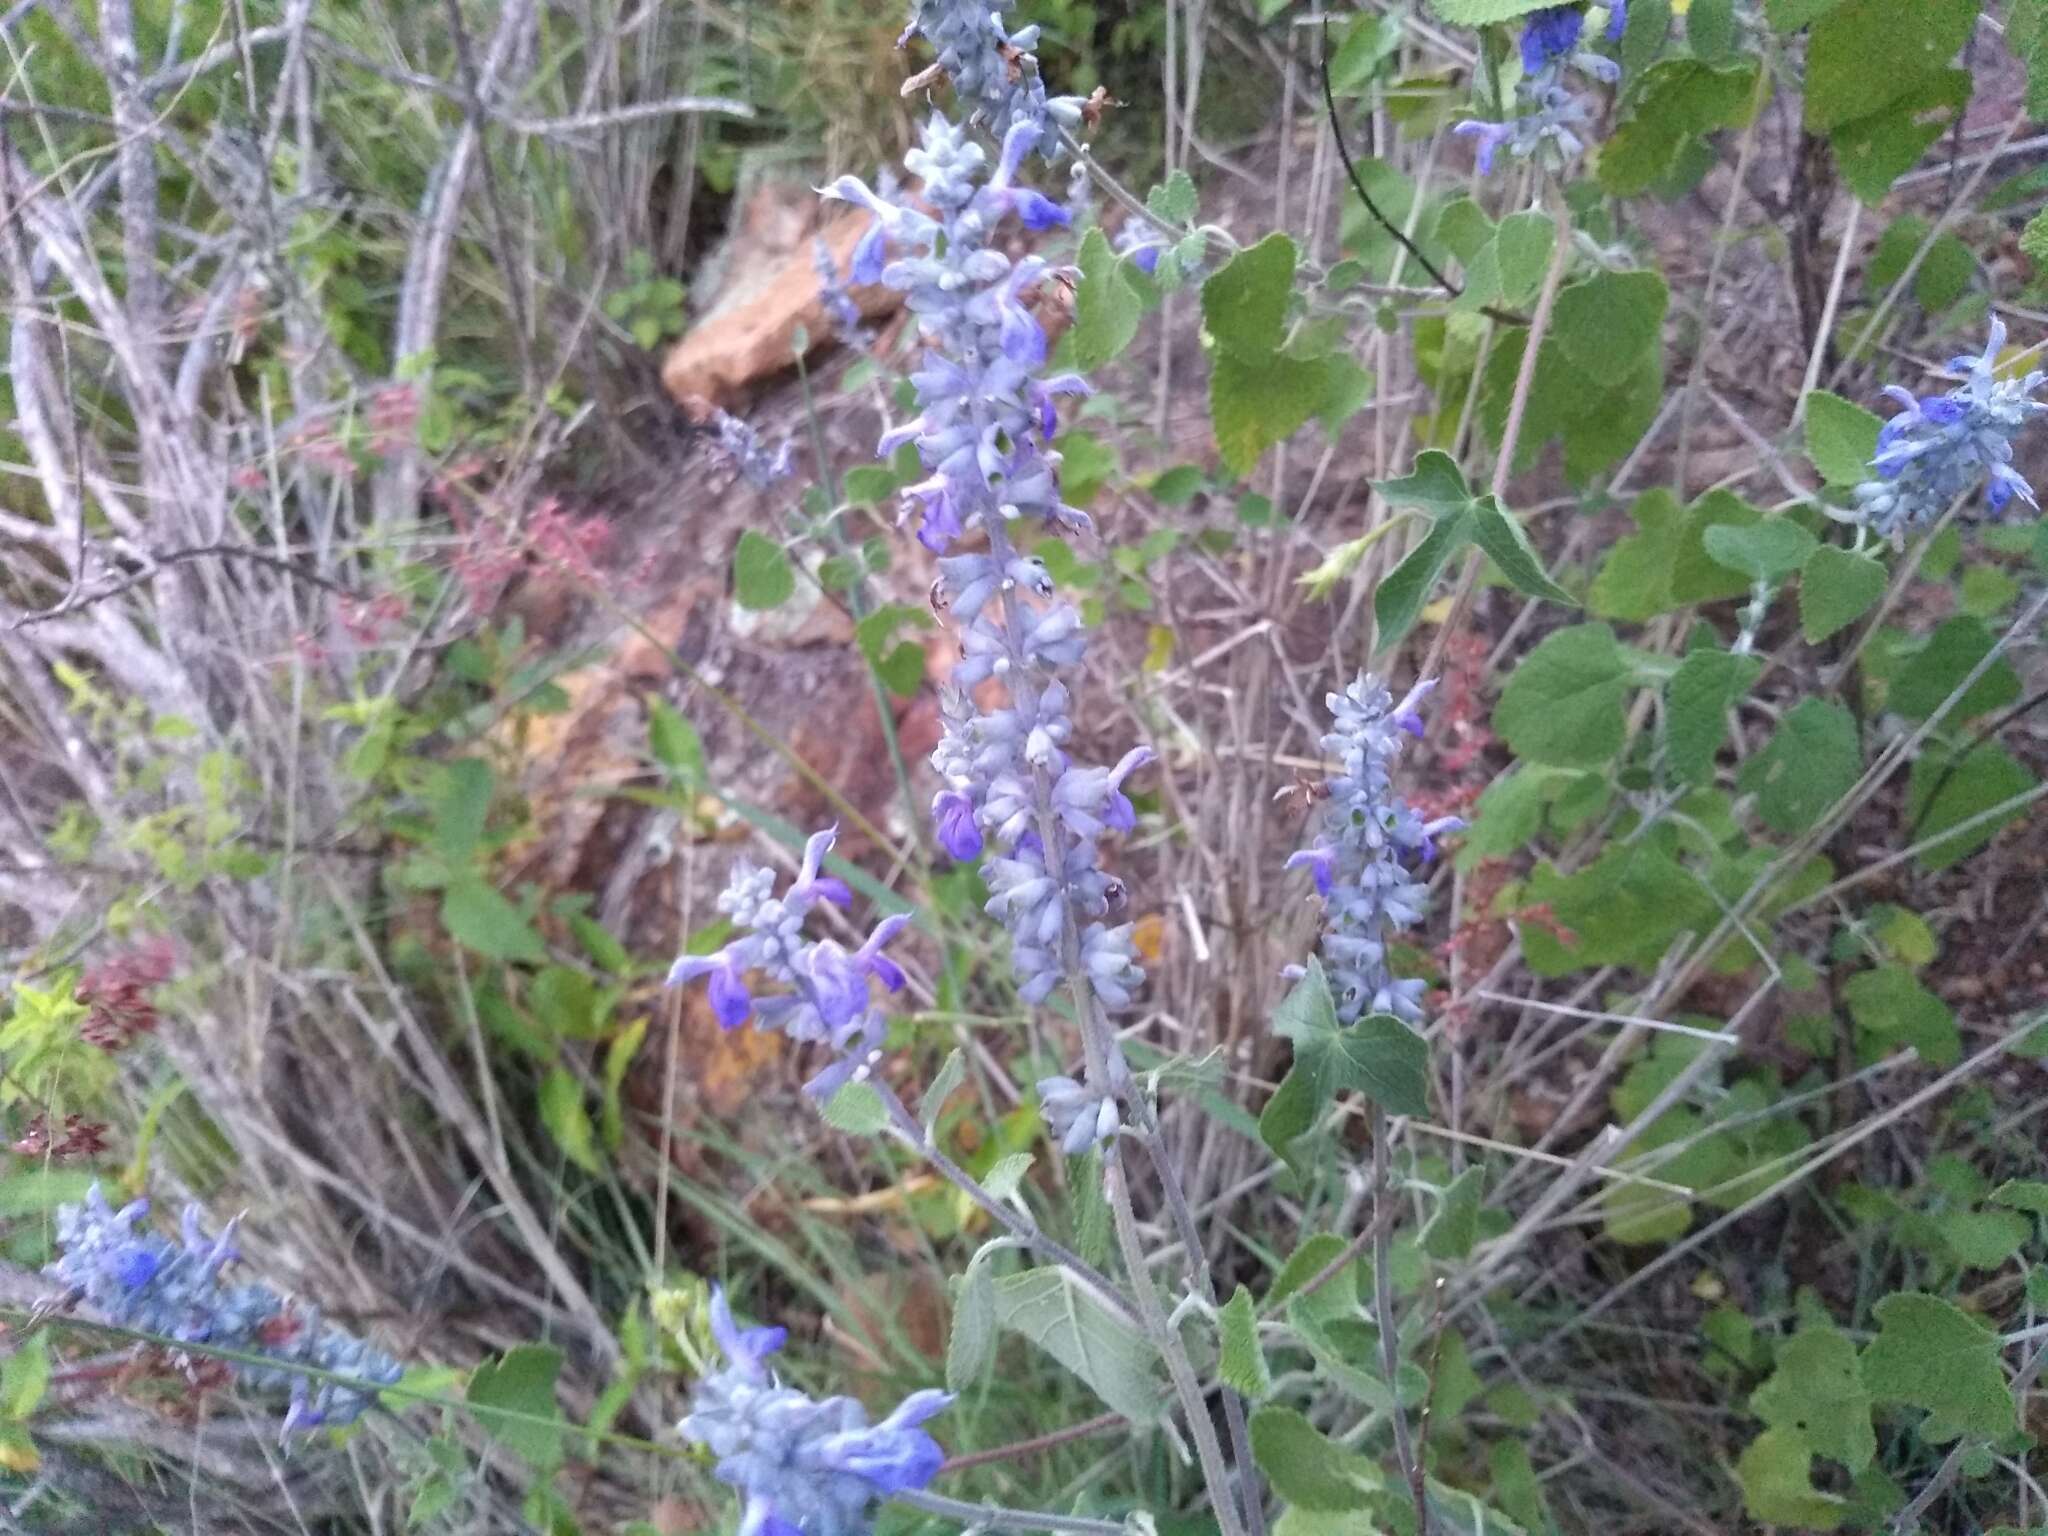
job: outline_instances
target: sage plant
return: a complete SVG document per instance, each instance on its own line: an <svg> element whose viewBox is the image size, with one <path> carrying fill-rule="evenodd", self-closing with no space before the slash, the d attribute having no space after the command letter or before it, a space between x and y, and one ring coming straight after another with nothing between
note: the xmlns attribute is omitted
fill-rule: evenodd
<svg viewBox="0 0 2048 1536"><path fill-rule="evenodd" d="M1528 14L1524 22L1519 49L1523 73L1514 90L1519 113L1500 122L1470 120L1457 124L1453 132L1474 139L1478 171L1490 176L1503 149L1513 158L1526 159L1548 153L1555 169L1567 166L1585 150L1583 135L1593 120L1586 102L1567 83L1567 71L1573 67L1607 84L1619 79L1620 69L1612 60L1581 46L1585 22L1584 7L1560 4ZM1607 41L1619 41L1627 21L1624 0L1613 0L1605 33Z"/></svg>
<svg viewBox="0 0 2048 1536"><path fill-rule="evenodd" d="M1394 789L1392 775L1406 735L1420 738L1424 726L1417 707L1434 688L1434 679L1420 682L1398 701L1378 678L1361 673L1343 692L1327 695L1334 728L1322 737L1323 749L1341 765L1318 791L1323 802L1312 843L1288 857L1286 868L1307 868L1325 905L1325 922L1319 943L1340 1022L1350 1025L1367 1013L1390 1014L1410 1024L1420 1021L1423 980L1395 978L1387 962L1391 936L1422 922L1429 892L1415 872L1435 859L1437 839L1465 826L1456 816L1426 820Z"/></svg>
<svg viewBox="0 0 2048 1536"><path fill-rule="evenodd" d="M930 476L907 491L919 510L919 540L940 554L938 595L961 626L961 656L943 700L944 733L932 759L945 783L931 806L939 843L957 860L987 855L988 912L1007 926L1020 993L1027 1002L1042 1002L1068 983L1088 1051L1085 1083L1056 1076L1040 1086L1055 1137L1073 1151L1114 1134L1126 1074L1110 1034L1093 1020L1128 1007L1142 981L1130 924L1117 922L1125 892L1100 864L1097 839L1136 821L1122 785L1151 755L1135 748L1110 768L1075 758L1068 677L1082 660L1086 644L1077 609L1059 599L1045 563L1021 550L1019 540L1053 530L1088 531L1088 516L1060 500L1054 437L1058 399L1087 393L1079 377L1041 375L1048 343L1029 301L1049 269L1036 255L1013 261L992 243L1008 219L1039 230L1065 223L1065 210L1015 179L1038 131L1028 122L1013 123L992 168L981 145L936 113L905 163L923 181L923 199L937 215L883 197L856 178L841 177L826 194L866 207L896 254L881 280L904 293L929 350L911 377L920 414L882 437L881 454L913 442ZM1002 682L1008 701L984 711L970 691L990 678Z"/></svg>
<svg viewBox="0 0 2048 1536"><path fill-rule="evenodd" d="M804 1085L808 1093L824 1099L856 1077L865 1078L879 1058L887 1023L870 1002L870 978L894 992L904 986L903 972L883 951L911 920L903 913L882 918L859 949L850 953L832 940L807 941L802 932L807 918L821 901L847 907L852 895L843 881L822 873L822 863L837 838L835 828L814 833L807 841L798 877L777 898L773 871L737 859L716 904L741 933L712 954L679 957L668 974L668 986L708 977L707 994L721 1027L732 1030L752 1020L799 1043L821 1043L828 1048L833 1059ZM753 972L782 990L758 997L748 979Z"/></svg>
<svg viewBox="0 0 2048 1536"><path fill-rule="evenodd" d="M1007 19L1017 0L917 0L898 46L921 34L937 54L934 67L950 78L967 124L983 124L998 142L1008 144L1013 129L1027 128L1030 136L1024 148L1053 159L1060 149L1059 130L1080 123L1084 104L1078 96L1049 97L1032 54L1041 30L1036 24L1010 30Z"/></svg>
<svg viewBox="0 0 2048 1536"><path fill-rule="evenodd" d="M234 1361L235 1375L252 1390L287 1394L283 1436L325 1424L350 1424L376 1399L376 1388L397 1383L402 1366L369 1343L323 1321L318 1309L291 1301L259 1282L228 1284L223 1274L241 1258L233 1221L216 1236L205 1232L198 1207L188 1205L183 1213L180 1242L174 1244L145 1225L151 1202L141 1198L114 1209L96 1181L81 1203L59 1206L56 1227L59 1256L44 1272L115 1325L153 1335L170 1344L202 1345L266 1357L268 1365ZM310 1379L303 1367L352 1379L348 1382Z"/></svg>
<svg viewBox="0 0 2048 1536"><path fill-rule="evenodd" d="M766 1362L786 1341L786 1330L778 1327L738 1328L722 1290L713 1289L710 1302L711 1328L724 1364L701 1377L677 1430L684 1440L707 1448L715 1458L714 1476L742 1494L743 1506L736 1536L868 1536L877 1500L926 1487L944 1460L944 1451L920 1426L951 1403L951 1394L932 1390L914 1392L879 1424L871 1424L863 1407L849 1396L816 1400L776 1379Z"/></svg>
<svg viewBox="0 0 2048 1536"><path fill-rule="evenodd" d="M1854 488L1854 508L1830 511L1838 520L1854 522L1899 547L1908 531L1933 524L1957 499L1982 489L1985 505L1994 519L2004 513L2015 498L2036 509L2040 506L2028 481L2012 466L2013 442L2023 426L2048 410L2048 403L2032 398L2048 379L2040 370L2001 380L1997 364L2007 338L2006 326L1994 315L1982 354L1952 358L1948 366L1962 380L1945 394L1916 397L1902 386L1887 386L1883 392L1904 407L1881 430L1871 467L1876 475Z"/></svg>

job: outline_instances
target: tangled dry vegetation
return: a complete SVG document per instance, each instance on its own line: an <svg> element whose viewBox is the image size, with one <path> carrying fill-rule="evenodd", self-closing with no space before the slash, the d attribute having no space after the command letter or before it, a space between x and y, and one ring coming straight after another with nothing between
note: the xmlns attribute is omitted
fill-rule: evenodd
<svg viewBox="0 0 2048 1536"><path fill-rule="evenodd" d="M817 452L829 478L870 461L904 334L885 294L865 292L869 345L834 343L813 306L812 236L848 245L805 188L907 140L913 108L848 82L895 66L880 27L836 8L561 4L87 8L59 2L1 11L0 252L8 289L8 487L0 493L0 909L15 989L103 964L159 933L175 948L152 1021L108 1066L101 1107L153 1189L248 1213L271 1272L408 1360L460 1369L536 1337L562 1347L564 1412L654 1440L675 1420L678 1381L619 1324L663 1275L745 1268L842 1377L884 1382L945 1354L948 1274L972 1225L915 1173L885 1181L801 1104L802 1063L773 1036L721 1032L702 998L657 987L665 959L702 930L734 848L795 863L784 833L837 819L846 855L889 892L928 886L933 690L881 691L863 655L862 614L822 591L765 614L734 603L730 551L788 510L734 475L701 427L711 403ZM1403 1155L1456 1167L1500 1153L1486 1240L1427 1305L1466 1335L1493 1425L1532 1405L1551 1509L1563 1530L1734 1530L1741 1415L1702 1318L1788 1307L1800 1288L1850 1308L1877 1283L1869 1251L1806 1194L1912 1189L1966 1130L1995 1178L2026 1173L2048 1082L2006 1040L2048 1002L2048 820L2034 813L1946 869L1917 864L1905 776L1872 776L1801 846L1830 857L1833 878L1759 920L1745 892L1667 966L1532 970L1528 935L1568 939L1519 850L1445 861L1416 964L1433 976L1439 1116L1402 1123ZM1375 394L1342 433L1283 442L1241 483L1217 468L1193 293L1169 294L1078 425L1105 453L1088 502L1103 542L1077 551L1104 606L1081 715L1102 743L1150 741L1161 757L1145 832L1119 851L1152 981L1127 1034L1135 1055L1202 1062L1165 1126L1223 1282L1256 1281L1310 1220L1358 1231L1368 1196L1361 1176L1297 1183L1250 1128L1288 1059L1267 1021L1318 920L1280 864L1298 843L1329 690L1371 654L1373 593L1408 547L1398 511L1372 490L1443 438L1433 377L1398 323L1360 343ZM1503 478L1550 570L1583 587L1647 490L1732 491L1766 505L1813 492L1794 409L1816 381L1861 400L1905 364L1958 349L1885 273L1888 220L1977 221L1985 188L2034 163L2018 66L1985 43L1970 109L1878 217L1835 184L1782 90L1691 191L1610 234L1660 264L1671 289L1665 391L1648 430L1590 502L1548 461ZM1293 231L1309 271L1379 237L1353 190L1317 85L1318 29L1269 5L1172 2L1172 51L1104 62L1177 107L1111 121L1102 155L1135 183L1186 170L1223 229ZM40 1529L401 1530L424 1465L417 1427L282 1457L267 1423L159 1388L98 1393L37 1433L41 1478L75 1513ZM1563 617L1467 570L1381 670L1445 678L1410 774L1430 810L1466 814L1511 761L1490 720L1502 680ZM1722 1059L1782 1068L1788 1092L1757 1117L1811 1116L1802 1154L1654 1247L1613 1240L1614 1190L1685 1205L1699 1187L1631 1164L1644 1129ZM1815 1009L1769 956L1818 953L1848 906L1916 912L1942 942L1920 977L1962 1029L1953 1064L1819 1048L1787 1023ZM1017 1135L1043 1024L988 1004L1001 955L951 937L911 946L912 1080L957 1044L972 1057L979 1138ZM564 1497L586 1530L714 1519L700 1470L623 1453L596 1458ZM1345 106L1356 139L1421 189L1469 174L1446 132L1378 97ZM3 1173L11 1306L33 1305L37 1156ZM933 563L870 505L858 531L893 541L871 601L923 608ZM1083 1437L990 1474L999 1493L1091 1476L1103 1443ZM562 1024L478 957L573 956ZM1457 80L1471 41L1415 12L1405 36L1417 79ZM517 1479L483 1453L472 1530L531 1529ZM1615 1091L1675 1023L1714 1045L1635 1096ZM2008 232L1986 243L1975 286L2022 293L2031 277ZM836 36L822 134L785 87ZM1927 630L1956 609L1950 586L1908 587L1894 620ZM1786 670L1776 702L1841 688L1848 635L1813 677ZM686 304L664 377L632 321ZM1361 304L1428 309L1428 286L1400 265ZM1057 1427L1008 1401L983 1426L987 1446ZM2004 730L2012 755L2048 775L2040 711ZM2048 685L2037 634L2012 653L2023 698ZM1652 620L1644 645L1676 656L1687 637L1678 614ZM1762 967L1713 963L1763 922ZM1880 346L1843 349L1843 317L1875 320ZM1566 835L1549 857L1565 873L1597 845ZM939 671L945 630L902 628ZM691 723L686 745L662 748L664 710ZM1336 1139L1365 1163L1363 1114Z"/></svg>

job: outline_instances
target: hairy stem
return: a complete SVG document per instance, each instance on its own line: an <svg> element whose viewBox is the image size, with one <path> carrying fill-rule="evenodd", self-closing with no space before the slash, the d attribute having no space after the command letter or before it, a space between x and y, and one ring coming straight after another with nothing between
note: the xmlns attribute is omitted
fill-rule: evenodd
<svg viewBox="0 0 2048 1536"><path fill-rule="evenodd" d="M959 1521L967 1528L1068 1533L1078 1536L1124 1536L1125 1526L1120 1522L1015 1509L954 1499L918 1490L903 1490L891 1496L893 1502L928 1513Z"/></svg>
<svg viewBox="0 0 2048 1536"><path fill-rule="evenodd" d="M1387 1115L1377 1103L1371 1106L1370 1129L1372 1144L1372 1205L1371 1228L1374 1269L1374 1314L1379 1331L1382 1365L1387 1384L1397 1460L1413 1497L1420 1536L1429 1536L1433 1528L1428 1509L1424 1470L1416 1453L1405 1409L1399 1399L1398 1373L1400 1361L1399 1333L1395 1318L1392 1289L1390 1255L1392 1220Z"/></svg>

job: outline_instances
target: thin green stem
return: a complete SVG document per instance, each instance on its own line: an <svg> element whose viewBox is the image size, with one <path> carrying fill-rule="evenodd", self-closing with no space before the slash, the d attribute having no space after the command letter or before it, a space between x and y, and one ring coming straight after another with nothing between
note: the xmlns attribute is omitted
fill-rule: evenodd
<svg viewBox="0 0 2048 1536"><path fill-rule="evenodd" d="M893 1502L928 1513L960 1521L968 1529L984 1529L1068 1533L1072 1536L1125 1536L1126 1527L1120 1522L1023 1510L950 1498L923 1491L907 1490L891 1496Z"/></svg>

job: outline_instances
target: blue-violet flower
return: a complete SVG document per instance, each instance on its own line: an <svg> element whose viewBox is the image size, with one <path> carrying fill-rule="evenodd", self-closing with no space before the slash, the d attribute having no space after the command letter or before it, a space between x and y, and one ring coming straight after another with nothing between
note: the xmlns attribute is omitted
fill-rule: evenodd
<svg viewBox="0 0 2048 1536"><path fill-rule="evenodd" d="M794 444L786 439L778 448L770 449L755 428L720 409L712 417L718 436L718 446L728 460L746 481L757 488L764 489L792 473Z"/></svg>
<svg viewBox="0 0 2048 1536"><path fill-rule="evenodd" d="M937 594L961 625L961 658L942 697L943 734L932 760L945 784L932 805L937 839L956 858L986 857L987 909L1011 931L1013 967L1026 1002L1043 1002L1063 980L1073 985L1091 1053L1112 1080L1089 1085L1095 1107L1084 1120L1102 1138L1114 1133L1118 1117L1101 1105L1122 1090L1125 1075L1100 1014L1127 1008L1142 982L1130 925L1107 922L1123 905L1124 889L1101 868L1096 840L1106 831L1131 829L1136 817L1122 786L1152 755L1136 748L1113 767L1089 766L1071 757L1070 691L1061 676L1082 660L1086 640L1076 609L1059 600L1045 562L1021 552L1018 540L1042 530L1088 531L1089 518L1060 499L1054 438L1058 398L1088 393L1077 376L1041 377L1047 339L1028 302L1048 268L1036 255L1013 260L992 243L999 226L1012 217L1041 230L1065 221L1064 209L1016 183L1019 167L1037 139L1028 121L1011 126L992 169L981 146L936 114L905 163L923 179L926 211L881 196L853 177L836 182L825 195L859 203L875 215L873 244L897 249L880 278L904 293L930 350L911 377L920 413L880 441L883 455L912 441L930 477L905 492L920 511L919 539L940 555ZM991 677L1004 683L1007 704L983 711L968 691ZM1061 1111L1047 1103L1056 1134L1067 1141Z"/></svg>
<svg viewBox="0 0 2048 1536"><path fill-rule="evenodd" d="M1592 120L1585 102L1565 83L1566 69L1573 67L1607 84L1619 79L1619 67L1612 60L1583 48L1584 8L1573 5L1555 5L1530 13L1525 19L1519 43L1523 74L1515 89L1521 111L1505 121L1466 120L1453 127L1456 134L1474 139L1477 169L1482 176L1491 174L1501 150L1518 159L1531 158L1549 148L1556 165L1567 165L1584 151L1583 131ZM1618 41L1625 26L1626 6L1618 1L1610 7L1605 38Z"/></svg>
<svg viewBox="0 0 2048 1536"><path fill-rule="evenodd" d="M822 237L814 239L813 262L820 281L820 301L840 340L849 346L865 344L867 337L861 311L848 292L830 247Z"/></svg>
<svg viewBox="0 0 2048 1536"><path fill-rule="evenodd" d="M1048 97L1033 52L1041 30L1034 24L1011 31L1006 20L1017 0L915 0L899 46L920 33L937 53L936 67L950 77L968 122L981 122L999 142L1007 142L1012 129L1022 124L1031 131L1025 147L1053 159L1059 150L1059 129L1081 123L1084 104L1080 97Z"/></svg>
<svg viewBox="0 0 2048 1536"><path fill-rule="evenodd" d="M1327 695L1335 727L1321 739L1326 752L1340 761L1341 770L1326 781L1315 842L1288 857L1286 868L1307 868L1325 904L1325 926L1320 945L1341 1022L1348 1024L1369 1013L1387 1013L1413 1024L1419 1019L1423 980L1394 978L1386 961L1391 934L1417 925L1424 916L1428 889L1410 871L1435 859L1435 840L1465 825L1455 816L1426 821L1393 788L1391 774L1406 734L1419 737L1424 727L1416 707L1436 685L1422 681L1398 702L1378 679L1362 673L1343 693Z"/></svg>
<svg viewBox="0 0 2048 1536"><path fill-rule="evenodd" d="M848 906L852 895L843 881L821 873L823 860L836 839L836 827L815 833L807 840L799 875L778 899L774 894L774 872L737 859L716 904L741 933L714 953L679 957L668 974L668 986L708 976L708 995L721 1027L731 1030L753 1019L759 1027L779 1031L795 1041L826 1043L835 1059L805 1085L807 1093L823 1098L872 1069L886 1034L886 1021L870 1004L870 977L892 992L902 989L905 975L883 951L911 920L895 913L879 922L859 949L850 953L832 940L806 941L801 930L818 901ZM754 993L750 972L785 990L764 997Z"/></svg>
<svg viewBox="0 0 2048 1536"><path fill-rule="evenodd" d="M944 1460L944 1450L919 1426L951 1403L951 1394L931 1389L910 1394L881 1424L871 1425L861 1404L846 1396L817 1401L777 1381L765 1361L786 1342L782 1328L737 1328L722 1290L713 1290L711 1302L712 1330L725 1364L699 1381L687 1415L676 1426L684 1439L707 1448L716 1459L713 1475L740 1493L744 1502L736 1536L864 1536L872 1530L873 1504L894 1494L926 1487Z"/></svg>
<svg viewBox="0 0 2048 1536"><path fill-rule="evenodd" d="M1959 498L1983 485L1986 506L1995 518L2016 498L2039 508L2031 485L2011 464L2013 440L2026 423L2048 410L2048 403L2032 398L2048 378L2039 370L2018 378L1998 378L1998 359L2006 340L2006 327L1994 315L1986 347L1981 355L1952 358L1949 368L1964 377L1948 394L1916 398L1898 385L1883 391L1905 408L1883 425L1871 465L1877 475L1854 489L1855 508L1830 513L1839 520L1860 523L1898 546L1909 529L1933 523Z"/></svg>
<svg viewBox="0 0 2048 1536"><path fill-rule="evenodd" d="M397 1383L403 1367L373 1346L323 1321L318 1309L288 1300L260 1283L225 1284L222 1274L240 1258L233 1221L215 1237L204 1232L198 1207L186 1207L176 1245L143 1224L151 1203L141 1198L114 1210L95 1181L81 1203L57 1208L58 1257L44 1272L114 1323L179 1344L203 1344L268 1357L275 1365L234 1364L235 1375L252 1390L288 1393L284 1435L323 1424L350 1424L375 1400L377 1388ZM306 1367L350 1378L359 1385L313 1379L294 1367Z"/></svg>

